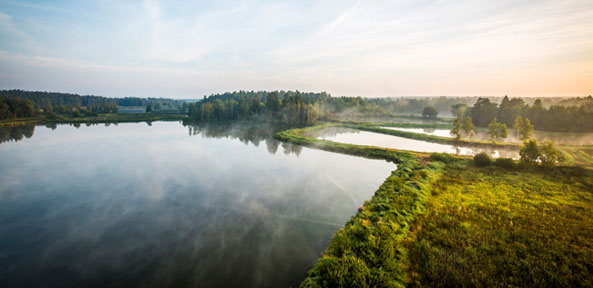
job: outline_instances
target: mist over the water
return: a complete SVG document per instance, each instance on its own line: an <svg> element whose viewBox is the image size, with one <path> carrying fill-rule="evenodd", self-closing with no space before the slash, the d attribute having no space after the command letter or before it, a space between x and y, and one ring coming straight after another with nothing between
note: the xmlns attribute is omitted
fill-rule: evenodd
<svg viewBox="0 0 593 288"><path fill-rule="evenodd" d="M388 162L348 156L282 144L262 132L249 127L207 125L203 126L186 126L173 122L154 122L151 127L145 123L83 126L58 125L55 130L37 125L32 136L0 144L0 180L3 184L0 188L0 285L4 287L133 287L282 287L297 286L325 248L334 232L343 225L396 167Z"/></svg>

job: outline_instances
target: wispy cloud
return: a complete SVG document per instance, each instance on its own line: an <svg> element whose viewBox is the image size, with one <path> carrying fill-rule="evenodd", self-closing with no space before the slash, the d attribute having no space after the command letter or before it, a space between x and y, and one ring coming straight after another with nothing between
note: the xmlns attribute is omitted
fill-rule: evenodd
<svg viewBox="0 0 593 288"><path fill-rule="evenodd" d="M325 90L335 94L373 96L466 94L591 94L592 84L584 80L593 73L593 37L593 2L588 0L496 1L478 3L470 0L444 1L427 0L369 1L262 1L252 0L204 2L175 2L152 0L125 1L117 0L74 2L63 0L47 4L0 1L0 32L12 41L0 43L3 53L0 74L12 76L0 79L0 87L44 87L44 76L63 83L60 88L75 84L62 78L77 76L71 70L94 78L86 82L89 91L98 90L119 95L136 91L154 96L165 96L172 90L178 91L176 97L196 97L213 92L237 89L284 89ZM159 77L165 78L149 90L137 86ZM29 71L23 75L36 74L37 78L18 76L25 69ZM112 74L128 77L127 81L108 76ZM63 17L63 13L73 13L71 17ZM26 64L17 70L19 61Z"/></svg>

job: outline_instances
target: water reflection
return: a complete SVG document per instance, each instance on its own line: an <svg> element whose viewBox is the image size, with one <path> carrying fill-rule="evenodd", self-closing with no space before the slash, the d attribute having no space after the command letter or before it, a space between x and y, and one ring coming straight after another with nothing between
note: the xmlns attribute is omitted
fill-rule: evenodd
<svg viewBox="0 0 593 288"><path fill-rule="evenodd" d="M309 136L336 142L392 148L402 150L421 152L433 152L448 153L460 155L474 155L481 152L485 152L489 154L493 157L501 157L519 159L518 150L513 149L509 149L473 147L469 147L441 144L435 143L376 133L347 128L337 127L333 127L316 131L309 134Z"/></svg>
<svg viewBox="0 0 593 288"><path fill-rule="evenodd" d="M302 146L301 146L279 141L271 137L276 133L289 128L284 126L271 125L264 123L246 123L226 122L222 123L195 123L186 125L188 128L190 136L200 135L201 137L214 138L221 138L236 139L246 144L252 144L258 147L262 141L267 146L267 150L272 154L275 154L281 144L285 154L289 154L292 153L298 156L302 150Z"/></svg>
<svg viewBox="0 0 593 288"><path fill-rule="evenodd" d="M144 123L131 123L108 127L104 125L75 126L59 125L54 130L41 126L35 127L35 136L26 141L5 143L0 146L0 251L0 287L296 287L327 245L333 233L342 226L373 193L396 166L390 163L305 148L294 149L251 129L207 126L185 127L175 122L154 122L151 127Z"/></svg>
<svg viewBox="0 0 593 288"><path fill-rule="evenodd" d="M25 138L31 138L34 132L35 126L28 125L26 126L4 127L0 127L0 143L15 141L16 142L22 140Z"/></svg>

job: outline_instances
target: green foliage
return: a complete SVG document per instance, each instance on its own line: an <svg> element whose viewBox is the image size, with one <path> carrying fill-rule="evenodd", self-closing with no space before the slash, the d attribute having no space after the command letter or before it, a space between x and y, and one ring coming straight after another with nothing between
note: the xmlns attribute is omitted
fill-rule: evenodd
<svg viewBox="0 0 593 288"><path fill-rule="evenodd" d="M539 148L537 144L537 140L533 139L524 142L525 143L521 146L520 153L520 159L522 163L531 164L535 164L541 156Z"/></svg>
<svg viewBox="0 0 593 288"><path fill-rule="evenodd" d="M590 191L593 186L593 176L589 170L560 167L534 171L501 169L496 167L474 168L469 166L448 166L440 180L433 184L434 192L426 206L426 212L417 216L410 226L410 237L407 242L409 265L407 286L426 287L593 287L593 196Z"/></svg>
<svg viewBox="0 0 593 288"><path fill-rule="evenodd" d="M534 138L533 140L525 141L521 148L520 153L522 162L528 164L534 164L539 161L544 166L554 166L558 160L560 152L551 141L545 141L542 145L538 146L537 142ZM583 151L580 152L583 153Z"/></svg>
<svg viewBox="0 0 593 288"><path fill-rule="evenodd" d="M23 100L16 98L12 98L4 96L0 96L0 120L4 119L19 118L23 118L32 117L36 115L34 107L33 102L27 99Z"/></svg>
<svg viewBox="0 0 593 288"><path fill-rule="evenodd" d="M476 125L480 127L486 127L496 116L500 122L510 127L512 125L516 134L520 134L523 140L529 139L533 130L531 123L539 130L546 131L569 132L589 132L593 131L593 101L581 99L576 101L569 101L563 100L558 103L567 105L552 105L546 109L543 105L541 100L537 99L531 107L525 103L523 99L519 98L510 99L506 96L499 106L491 102L486 98L479 98L471 109L469 114ZM524 119L528 118L531 120L526 124Z"/></svg>
<svg viewBox="0 0 593 288"><path fill-rule="evenodd" d="M307 278L300 287L403 287L406 278L404 266L407 260L405 248L402 242L409 228L408 223L414 219L415 215L424 210L424 204L428 199L431 192L431 183L440 176L444 163L434 162L424 165L419 165L414 160L401 163L398 167L376 192L373 198L365 203L362 209L347 224L345 228L336 233L325 253L316 266L311 269Z"/></svg>
<svg viewBox="0 0 593 288"><path fill-rule="evenodd" d="M529 119L525 118L522 123L520 131L520 135L522 140L527 140L530 138L531 138L534 128Z"/></svg>
<svg viewBox="0 0 593 288"><path fill-rule="evenodd" d="M413 219L415 215L423 210L423 205L431 193L431 183L438 178L445 164L440 162L435 162L419 165L417 159L413 154L384 148L339 143L303 136L316 130L330 127L330 125L320 125L299 129L285 130L274 135L277 139L324 150L387 160L398 163L398 167L376 192L374 197L366 202L356 215L335 235L321 260L310 271L307 279L302 283L301 287L401 287L405 279L405 274L401 266L405 258L405 252L401 242L408 230L407 223Z"/></svg>
<svg viewBox="0 0 593 288"><path fill-rule="evenodd" d="M436 118L436 117L438 113L437 109L433 106L427 106L423 109L422 114L423 117L432 118Z"/></svg>
<svg viewBox="0 0 593 288"><path fill-rule="evenodd" d="M450 134L454 136L455 136L455 138L458 142L461 138L461 123L460 118L456 118L454 121L454 127L451 129Z"/></svg>
<svg viewBox="0 0 593 288"><path fill-rule="evenodd" d="M489 136L491 142L495 143L498 139L502 138L506 138L508 137L508 133L507 129L506 124L502 124L498 122L496 116L488 126L489 128L488 132Z"/></svg>
<svg viewBox="0 0 593 288"><path fill-rule="evenodd" d="M474 136L475 132L475 128L472 122L471 117L467 116L466 118L465 116L463 123L462 128L465 133L466 136L471 139Z"/></svg>
<svg viewBox="0 0 593 288"><path fill-rule="evenodd" d="M323 256L318 262L317 267L318 278L319 283L313 281L313 279L309 278L303 283L302 287L370 287L368 284L371 277L370 270L362 260L353 256L345 256L340 258Z"/></svg>
<svg viewBox="0 0 593 288"><path fill-rule="evenodd" d="M356 109L361 109L360 103L359 99L351 98L347 101L341 98L333 98L325 93L305 93L288 91L283 93L282 100L278 95L278 91L267 92L263 91L255 92L241 91L237 92L213 95L206 97L200 102L194 103L188 105L189 117L196 121L223 120L258 120L284 123L289 125L312 124L319 119L328 115L337 110L342 110L350 107L343 107L346 105L356 105Z"/></svg>
<svg viewBox="0 0 593 288"><path fill-rule="evenodd" d="M553 143L549 141L545 141L542 146L541 145L540 152L541 153L540 158L539 158L543 166L554 166L555 164L558 160L559 152L555 147Z"/></svg>
<svg viewBox="0 0 593 288"><path fill-rule="evenodd" d="M145 112L148 113L152 112L152 105L147 105L145 109Z"/></svg>
<svg viewBox="0 0 593 288"><path fill-rule="evenodd" d="M499 128L499 132L498 137L503 139L508 137L508 132L506 124L501 124Z"/></svg>
<svg viewBox="0 0 593 288"><path fill-rule="evenodd" d="M497 104L493 103L492 104L488 98L479 98L471 109L470 113L473 123L480 127L485 127L496 117L498 112L497 108Z"/></svg>
<svg viewBox="0 0 593 288"><path fill-rule="evenodd" d="M492 165L492 158L485 152L481 152L477 154L473 157L473 159L474 165L480 167L484 167Z"/></svg>
<svg viewBox="0 0 593 288"><path fill-rule="evenodd" d="M451 112L453 116L460 119L464 117L468 109L468 107L466 104L462 103L458 103L451 106Z"/></svg>
<svg viewBox="0 0 593 288"><path fill-rule="evenodd" d="M453 161L454 161L454 159L450 154L444 153L432 153L431 155L430 153L429 159L433 161L439 161L445 163L449 163Z"/></svg>
<svg viewBox="0 0 593 288"><path fill-rule="evenodd" d="M521 116L517 116L514 122L513 127L514 133L515 131L515 136L518 137L521 135L521 131L523 130L523 122L524 122L522 117ZM525 139L524 139L522 140L527 140Z"/></svg>
<svg viewBox="0 0 593 288"><path fill-rule="evenodd" d="M516 166L516 164L514 160L510 158L497 158L496 160L495 158L494 164L495 166L508 169L514 169Z"/></svg>

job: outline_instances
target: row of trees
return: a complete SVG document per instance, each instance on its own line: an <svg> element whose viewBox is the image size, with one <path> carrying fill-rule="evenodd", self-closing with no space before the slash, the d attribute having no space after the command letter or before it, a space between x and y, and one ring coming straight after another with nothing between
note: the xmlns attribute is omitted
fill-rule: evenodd
<svg viewBox="0 0 593 288"><path fill-rule="evenodd" d="M188 104L188 112L191 119L196 120L240 120L251 119L275 121L290 124L309 124L314 123L322 116L321 107L321 103L324 97L320 95L306 95L304 98L303 94L297 91L294 93L287 92L280 98L277 91L267 93L243 93L227 97L227 95L217 95L206 98L202 101Z"/></svg>
<svg viewBox="0 0 593 288"><path fill-rule="evenodd" d="M187 110L191 119L200 121L211 120L239 120L252 119L290 124L313 124L319 119L337 115L368 116L381 116L390 115L383 108L370 100L359 97L332 97L326 93L304 93L297 91L273 91L269 92L263 91L240 91L229 93L211 95L196 103L190 103L179 109L183 111Z"/></svg>
<svg viewBox="0 0 593 288"><path fill-rule="evenodd" d="M36 115L36 113L33 102L26 100L17 99L4 96L0 96L0 119L8 119L21 118L32 117Z"/></svg>
<svg viewBox="0 0 593 288"><path fill-rule="evenodd" d="M462 105L452 108L452 112L461 113L471 117L476 126L485 127L495 118L503 124L509 126L514 125L518 117L530 119L530 124L534 125L537 129L545 131L572 132L593 132L593 102L587 101L583 101L581 105L577 106L571 106L553 105L546 109L540 99L535 100L532 106L527 105L523 99L519 98L510 99L505 96L500 105L493 103L487 98L479 98L471 109L463 109Z"/></svg>
<svg viewBox="0 0 593 288"><path fill-rule="evenodd" d="M455 118L453 127L450 132L451 135L455 137L458 142L461 138L462 140L462 132L470 139L475 135L475 127L470 116L466 116L462 122L460 118ZM523 119L521 116L517 116L513 125L513 129L516 137L522 140L526 140L530 139L533 133L534 127L528 118ZM508 130L506 124L498 122L496 116L488 125L488 133L490 141L494 143L500 139L504 139L508 137Z"/></svg>
<svg viewBox="0 0 593 288"><path fill-rule="evenodd" d="M119 107L134 106L142 106L151 105L157 109L177 109L184 101L161 98L140 98L136 97L112 98L89 95L83 96L76 94L34 91L12 90L0 90L0 97L10 99L14 99L31 104L35 112L41 112L50 114L54 113L61 114L86 114L90 115L98 113L117 113ZM18 117L32 117L30 116L15 116Z"/></svg>

